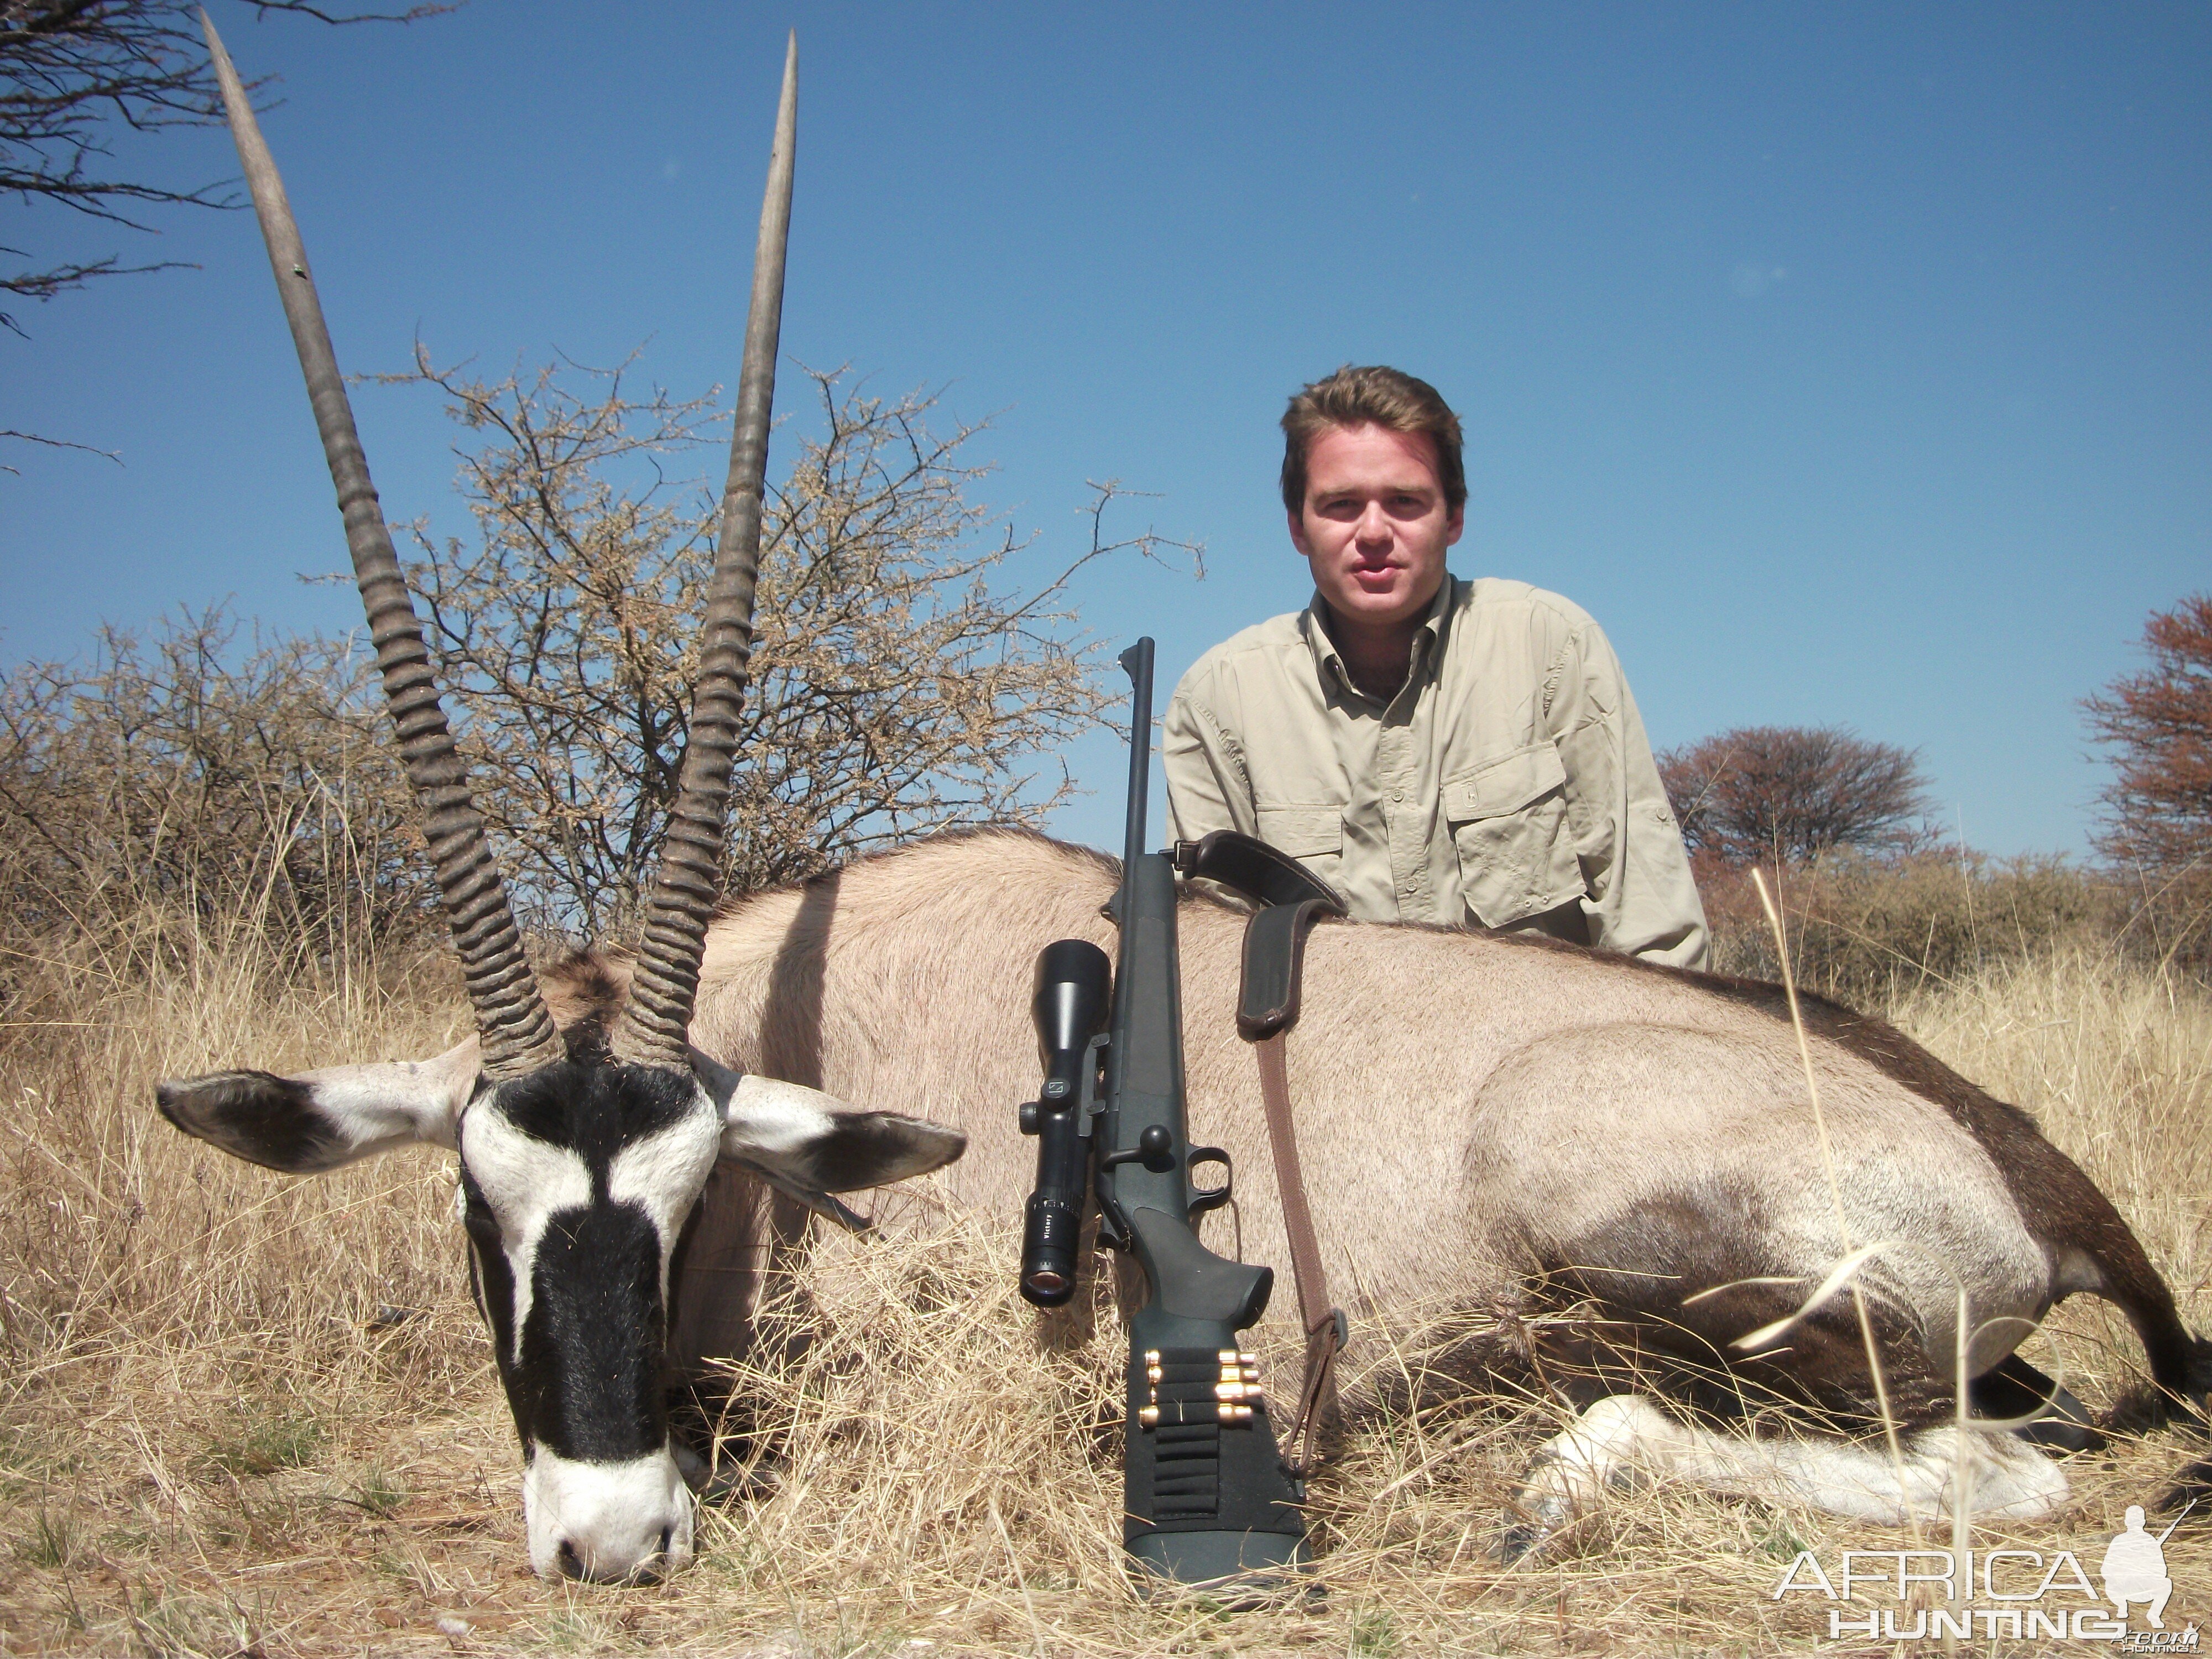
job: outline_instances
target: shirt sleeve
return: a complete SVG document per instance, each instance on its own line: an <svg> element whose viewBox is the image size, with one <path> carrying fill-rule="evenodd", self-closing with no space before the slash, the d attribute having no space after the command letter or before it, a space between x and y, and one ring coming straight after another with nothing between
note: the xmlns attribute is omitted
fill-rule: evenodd
<svg viewBox="0 0 2212 1659"><path fill-rule="evenodd" d="M1191 675L1186 677L1171 699L1162 726L1163 769L1168 790L1168 823L1170 840L1196 840L1212 830L1227 829L1256 835L1257 820L1249 782L1236 744L1206 706Z"/></svg>
<svg viewBox="0 0 2212 1659"><path fill-rule="evenodd" d="M1586 888L1581 903L1592 945L1670 965L1702 969L1709 963L1709 933L1684 846L1632 695L1611 646L1595 623L1573 629L1546 682L1547 720L1566 773L1565 799Z"/></svg>

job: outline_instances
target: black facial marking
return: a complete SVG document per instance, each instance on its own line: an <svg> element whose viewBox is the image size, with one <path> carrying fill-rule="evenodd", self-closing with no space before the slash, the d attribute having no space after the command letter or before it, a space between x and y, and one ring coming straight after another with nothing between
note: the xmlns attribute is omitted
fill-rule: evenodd
<svg viewBox="0 0 2212 1659"><path fill-rule="evenodd" d="M332 1168L345 1161L349 1144L316 1110L310 1085L261 1071L235 1071L156 1085L157 1109L174 1127L248 1161L285 1172L310 1173Z"/></svg>
<svg viewBox="0 0 2212 1659"><path fill-rule="evenodd" d="M473 1282L491 1332L501 1374L520 1437L566 1459L597 1462L623 1461L656 1450L666 1442L667 1415L663 1388L665 1313L661 1288L661 1237L647 1212L637 1204L613 1202L608 1192L612 1163L623 1149L682 1121L700 1109L694 1081L684 1074L579 1058L502 1085L471 1109L495 1111L523 1134L578 1154L590 1172L591 1203L553 1212L538 1242L531 1273L530 1306L518 1336L514 1322L516 1284L497 1215L465 1159L462 1173Z"/></svg>
<svg viewBox="0 0 2212 1659"><path fill-rule="evenodd" d="M602 1462L627 1460L659 1449L666 1438L666 1413L661 1389L665 1324L660 1292L659 1236L641 1207L607 1203L554 1214L538 1246L533 1272L533 1297L523 1333L517 1393L532 1438L562 1458Z"/></svg>
<svg viewBox="0 0 2212 1659"><path fill-rule="evenodd" d="M497 1368L520 1434L526 1443L530 1436L518 1389L514 1355L514 1280L511 1263L504 1250L501 1228L481 1189L464 1163L460 1174L465 1199L464 1227L468 1237L471 1288L490 1331Z"/></svg>
<svg viewBox="0 0 2212 1659"><path fill-rule="evenodd" d="M624 1146L680 1121L695 1110L696 1085L689 1075L650 1067L566 1061L547 1066L498 1088L495 1108L517 1128L530 1137L578 1152L589 1167L596 1192L604 1190L612 1159Z"/></svg>

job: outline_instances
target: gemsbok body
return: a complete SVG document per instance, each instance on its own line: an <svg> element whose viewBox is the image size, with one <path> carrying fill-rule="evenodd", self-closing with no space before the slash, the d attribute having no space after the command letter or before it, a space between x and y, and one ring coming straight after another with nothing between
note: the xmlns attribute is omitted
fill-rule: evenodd
<svg viewBox="0 0 2212 1659"><path fill-rule="evenodd" d="M692 1501L673 1453L663 1371L672 1262L684 1224L720 1163L738 1164L805 1204L844 1214L829 1194L921 1174L960 1155L960 1136L926 1122L849 1110L816 1091L744 1075L687 1048L686 1036L718 878L737 722L745 684L796 137L796 40L788 49L756 259L730 465L680 787L627 1000L609 1020L556 1030L526 957L437 693L428 651L374 489L298 231L241 83L204 11L201 19L331 472L382 679L477 1021L477 1035L434 1060L330 1068L294 1079L240 1070L159 1085L159 1109L177 1127L246 1159L291 1172L319 1172L400 1144L426 1142L458 1151L473 1283L522 1444L526 1538L536 1571L611 1580L653 1574L690 1557Z"/></svg>
<svg viewBox="0 0 2212 1659"><path fill-rule="evenodd" d="M2062 1466L2002 1428L1957 1428L1961 1346L1970 1407L1994 1419L2029 1415L2049 1383L2012 1353L2056 1302L2078 1291L2108 1298L2131 1321L2163 1398L2199 1404L2212 1377L2212 1347L2185 1328L2169 1289L2112 1202L2020 1109L1993 1098L1887 1024L1813 997L1803 1001L1833 1180L1782 988L1660 967L1539 939L1327 921L1310 938L1301 1018L1287 1048L1302 1161L1330 1283L1351 1305L1354 1328L1480 1330L1432 1356L1425 1389L1511 1377L1555 1388L1583 1413L1543 1454L1523 1498L1523 1542L1559 1522L1619 1474L1659 1474L1891 1522L1948 1512L1966 1466L1976 1513L2031 1516L2064 1501ZM968 1155L936 1180L955 1201L1013 1221L1036 1174L1012 1108L1037 1086L1028 1001L1033 959L1048 940L1082 937L1111 951L1113 860L1018 831L945 836L729 907L708 932L691 1041L721 1060L964 1130ZM1233 1030L1243 916L1208 897L1186 895L1180 924L1191 1138L1233 1154L1245 1259L1289 1265L1251 1050ZM1900 1460L1878 1431L1883 1410L1851 1296L1840 1292L1748 1351L1740 1340L1796 1313L1855 1248L1881 1247L1859 1272ZM564 1020L619 1003L622 965L583 959L548 978L548 995ZM742 1275L681 1291L679 1317L732 1346L743 1340ZM734 1202L699 1222L693 1259L760 1260L757 1207ZM1292 1298L1279 1290L1257 1336L1289 1366L1298 1347ZM1208 1217L1208 1245L1231 1251L1231 1218ZM1845 1434L1742 1431L1827 1421ZM1690 1411L1658 1411L1644 1395L1656 1388Z"/></svg>

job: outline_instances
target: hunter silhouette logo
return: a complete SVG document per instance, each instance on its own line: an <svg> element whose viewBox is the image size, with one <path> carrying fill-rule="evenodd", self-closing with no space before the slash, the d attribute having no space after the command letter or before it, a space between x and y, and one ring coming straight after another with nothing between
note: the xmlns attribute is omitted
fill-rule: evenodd
<svg viewBox="0 0 2212 1659"><path fill-rule="evenodd" d="M2166 1567L2162 1547L2188 1509L2156 1535L2146 1531L2143 1508L2130 1504L2100 1561L2102 1597L2075 1552L1998 1547L1984 1551L1929 1549L1845 1551L1832 1575L1811 1550L1800 1551L1770 1594L1778 1601L1792 1594L1813 1594L1839 1605L1828 1608L1828 1639L1858 1637L1885 1642L1948 1638L2058 1638L2113 1643L2122 1653L2198 1653L2200 1635L2195 1624L2169 1632L2163 1618L2175 1588ZM2130 1630L2130 1608L2140 1608L2149 1629Z"/></svg>
<svg viewBox="0 0 2212 1659"><path fill-rule="evenodd" d="M2119 1619L2126 1620L2130 1602L2145 1601L2148 1622L2154 1629L2165 1629L2162 1615L2173 1586L2166 1573L2161 1547L2179 1521L2179 1516L2154 1539L2144 1530L2144 1511L2140 1505L2130 1505L2124 1514L2125 1529L2112 1539L2100 1569L2107 1596L2113 1603Z"/></svg>

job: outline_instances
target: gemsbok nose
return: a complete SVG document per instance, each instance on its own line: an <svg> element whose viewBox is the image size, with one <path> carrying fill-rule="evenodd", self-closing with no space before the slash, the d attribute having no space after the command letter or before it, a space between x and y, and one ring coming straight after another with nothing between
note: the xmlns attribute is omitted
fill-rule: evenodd
<svg viewBox="0 0 2212 1659"><path fill-rule="evenodd" d="M688 1564L693 1553L692 1498L672 1456L665 1450L615 1464L562 1459L540 1447L533 1453L524 1477L526 1528L532 1565L543 1577L561 1576L602 1583L655 1580Z"/></svg>

